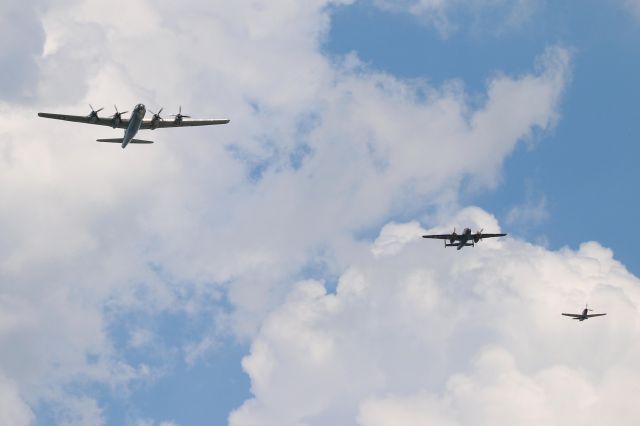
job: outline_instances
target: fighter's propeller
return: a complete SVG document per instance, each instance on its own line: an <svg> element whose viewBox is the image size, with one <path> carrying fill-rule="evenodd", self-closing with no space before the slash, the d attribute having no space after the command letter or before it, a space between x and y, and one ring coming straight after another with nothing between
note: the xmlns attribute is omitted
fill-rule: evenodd
<svg viewBox="0 0 640 426"><path fill-rule="evenodd" d="M173 117L175 117L175 122L179 123L181 122L183 118L191 118L191 117L187 115L183 115L181 112L181 105L179 108L179 112L180 113L171 115Z"/></svg>

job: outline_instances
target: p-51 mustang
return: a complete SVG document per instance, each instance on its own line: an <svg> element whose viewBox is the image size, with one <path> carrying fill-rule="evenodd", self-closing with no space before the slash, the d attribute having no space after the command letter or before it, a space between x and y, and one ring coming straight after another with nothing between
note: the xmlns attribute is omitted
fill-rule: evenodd
<svg viewBox="0 0 640 426"><path fill-rule="evenodd" d="M490 238L506 236L508 234L483 234L483 229L473 234L470 228L465 228L462 234L457 234L454 227L454 230L452 234L428 235L423 235L422 238L435 239L440 239L445 240L445 247L457 247L457 250L461 250L464 246L473 246L485 238Z"/></svg>
<svg viewBox="0 0 640 426"><path fill-rule="evenodd" d="M589 307L586 305L581 314L562 313L563 316L567 316L580 321L583 321L592 317L604 316L607 313L595 314L589 314L587 313L593 310L587 308Z"/></svg>
<svg viewBox="0 0 640 426"><path fill-rule="evenodd" d="M120 128L125 129L123 138L97 139L98 142L120 143L123 150L129 143L140 144L150 144L154 141L143 140L134 138L138 130L145 129L153 130L157 128L198 126L226 124L231 120L227 119L206 119L202 120L190 119L190 116L181 114L181 106L177 114L172 115L173 119L165 121L161 116L162 108L156 113L150 111L153 115L150 120L143 120L146 113L146 108L142 103L135 106L130 118L123 118L122 115L126 112L119 112L115 106L115 114L110 117L99 117L98 114L103 108L96 110L90 105L91 111L88 116L80 116L59 114L43 113L37 113L41 117L90 124L108 126L114 128Z"/></svg>

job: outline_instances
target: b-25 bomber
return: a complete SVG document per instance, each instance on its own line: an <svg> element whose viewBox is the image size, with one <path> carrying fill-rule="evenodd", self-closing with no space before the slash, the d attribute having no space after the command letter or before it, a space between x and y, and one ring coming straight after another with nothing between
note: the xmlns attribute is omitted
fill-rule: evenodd
<svg viewBox="0 0 640 426"><path fill-rule="evenodd" d="M484 234L482 229L473 234L470 228L465 228L461 234L457 234L454 227L454 230L452 234L446 234L424 235L421 237L429 239L440 239L445 240L445 247L457 247L457 250L461 250L464 247L473 246L485 238L489 238L502 237L508 235L504 233L496 234Z"/></svg>

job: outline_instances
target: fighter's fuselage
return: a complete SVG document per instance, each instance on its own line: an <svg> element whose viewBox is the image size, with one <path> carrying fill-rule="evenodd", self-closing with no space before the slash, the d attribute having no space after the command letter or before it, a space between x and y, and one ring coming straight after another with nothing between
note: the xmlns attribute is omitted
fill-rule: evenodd
<svg viewBox="0 0 640 426"><path fill-rule="evenodd" d="M123 140L121 145L123 149L127 146L130 141L134 138L140 128L147 110L143 104L139 104L135 106L135 107L131 115L130 120L128 126L125 130Z"/></svg>
<svg viewBox="0 0 640 426"><path fill-rule="evenodd" d="M588 314L588 310L587 308L583 309L582 314L582 316L578 319L581 321L582 321L588 318L587 316Z"/></svg>

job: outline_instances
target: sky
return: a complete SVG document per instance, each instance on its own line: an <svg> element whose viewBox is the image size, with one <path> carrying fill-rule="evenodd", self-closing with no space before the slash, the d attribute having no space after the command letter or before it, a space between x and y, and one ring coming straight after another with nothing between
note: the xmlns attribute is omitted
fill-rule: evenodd
<svg viewBox="0 0 640 426"><path fill-rule="evenodd" d="M389 0L153 1L96 3L83 0L0 2L0 234L0 423L10 425L354 425L637 424L640 419L639 260L634 256L635 220L640 212L631 183L637 181L638 128L640 4L637 0L586 1L504 0ZM139 103L172 114L180 107L194 117L231 118L227 126L140 132L155 145L126 147L91 142L100 137L118 137L120 130L36 118L39 111L86 115L92 106L128 110ZM455 226L510 234L458 252L419 237L426 232L450 232ZM586 304L609 315L582 323L561 317L560 312L577 312Z"/></svg>

